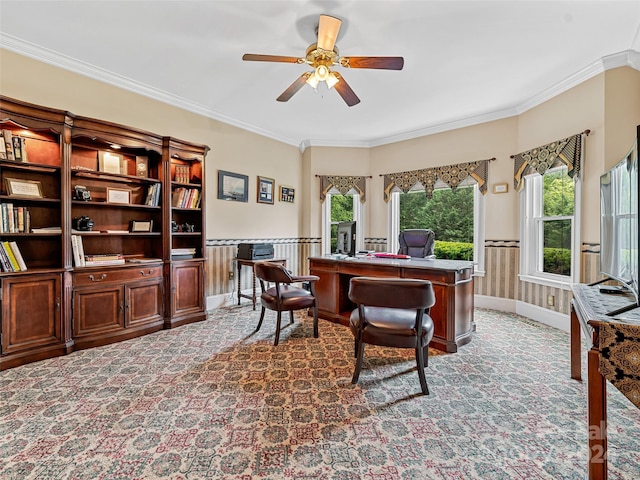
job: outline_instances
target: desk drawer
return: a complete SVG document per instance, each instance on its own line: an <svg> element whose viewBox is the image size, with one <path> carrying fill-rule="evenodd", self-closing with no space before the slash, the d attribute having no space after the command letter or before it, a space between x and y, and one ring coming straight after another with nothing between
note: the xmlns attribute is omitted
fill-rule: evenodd
<svg viewBox="0 0 640 480"><path fill-rule="evenodd" d="M401 268L387 265L379 265L356 262L351 263L345 262L341 264L339 272L342 274L356 276L390 277L400 277Z"/></svg>
<svg viewBox="0 0 640 480"><path fill-rule="evenodd" d="M124 283L138 280L162 277L163 273L162 264L150 265L122 268L98 268L81 272L75 271L73 275L73 281L74 287L89 285L94 285L100 283Z"/></svg>

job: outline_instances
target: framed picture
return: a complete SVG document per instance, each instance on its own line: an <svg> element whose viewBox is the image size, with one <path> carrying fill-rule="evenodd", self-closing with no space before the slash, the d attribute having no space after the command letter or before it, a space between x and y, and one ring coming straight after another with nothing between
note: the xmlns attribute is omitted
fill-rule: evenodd
<svg viewBox="0 0 640 480"><path fill-rule="evenodd" d="M280 186L280 201L283 202L294 203L295 195L295 189L292 187L284 186Z"/></svg>
<svg viewBox="0 0 640 480"><path fill-rule="evenodd" d="M134 233L145 232L151 232L153 227L153 220L141 221L131 220L130 232Z"/></svg>
<svg viewBox="0 0 640 480"><path fill-rule="evenodd" d="M107 188L107 202L111 203L130 204L130 190Z"/></svg>
<svg viewBox="0 0 640 480"><path fill-rule="evenodd" d="M257 202L259 203L274 204L274 185L275 183L274 179L258 176Z"/></svg>
<svg viewBox="0 0 640 480"><path fill-rule="evenodd" d="M123 155L117 154L110 152L102 151L98 151L99 169L100 172L115 174L121 174L121 164L123 163L124 159Z"/></svg>
<svg viewBox="0 0 640 480"><path fill-rule="evenodd" d="M148 177L148 157L144 156L136 156L136 176L141 177Z"/></svg>
<svg viewBox="0 0 640 480"><path fill-rule="evenodd" d="M17 196L39 198L43 198L41 182L39 181L12 178L6 177L5 180L7 192L8 196Z"/></svg>
<svg viewBox="0 0 640 480"><path fill-rule="evenodd" d="M248 176L220 170L218 172L218 199L244 202L248 202Z"/></svg>
<svg viewBox="0 0 640 480"><path fill-rule="evenodd" d="M508 183L501 183L497 184L493 184L493 192L494 194L507 193L508 191Z"/></svg>

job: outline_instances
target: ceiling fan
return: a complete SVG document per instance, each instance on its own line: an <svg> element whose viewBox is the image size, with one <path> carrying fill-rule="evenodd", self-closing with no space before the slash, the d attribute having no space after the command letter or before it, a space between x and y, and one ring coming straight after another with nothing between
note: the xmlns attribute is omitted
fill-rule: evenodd
<svg viewBox="0 0 640 480"><path fill-rule="evenodd" d="M317 33L317 43L312 44L307 48L305 57L297 57L255 54L244 54L242 59L246 61L257 61L307 64L315 70L304 73L297 79L278 97L277 101L286 102L307 83L314 88L322 81L326 82L328 88L334 87L349 107L359 104L360 100L345 80L340 73L330 70L335 64L347 68L356 68L402 70L404 63L403 57L373 57L369 56L341 57L335 44L342 22L339 18L326 15L320 15Z"/></svg>

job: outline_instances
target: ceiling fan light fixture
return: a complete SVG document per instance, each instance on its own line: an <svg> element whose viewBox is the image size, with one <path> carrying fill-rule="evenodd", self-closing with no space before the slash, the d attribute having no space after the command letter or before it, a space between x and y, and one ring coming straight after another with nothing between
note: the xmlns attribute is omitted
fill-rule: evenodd
<svg viewBox="0 0 640 480"><path fill-rule="evenodd" d="M324 65L320 65L316 68L315 73L315 75L319 81L326 81L329 76L330 71L328 67Z"/></svg>
<svg viewBox="0 0 640 480"><path fill-rule="evenodd" d="M330 73L327 79L326 78L327 87L330 89L336 85L339 81L339 79L334 72L330 72Z"/></svg>
<svg viewBox="0 0 640 480"><path fill-rule="evenodd" d="M318 85L319 81L314 71L314 73L310 74L306 82L309 85L313 88L316 89Z"/></svg>

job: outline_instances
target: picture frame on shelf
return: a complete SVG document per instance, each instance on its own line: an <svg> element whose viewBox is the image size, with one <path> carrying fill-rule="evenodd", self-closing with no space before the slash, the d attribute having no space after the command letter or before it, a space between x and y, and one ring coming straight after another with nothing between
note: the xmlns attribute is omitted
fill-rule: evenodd
<svg viewBox="0 0 640 480"><path fill-rule="evenodd" d="M132 233L145 233L152 232L153 226L153 220L140 221L136 220L131 220L130 231Z"/></svg>
<svg viewBox="0 0 640 480"><path fill-rule="evenodd" d="M122 164L124 161L123 155L110 152L106 151L98 151L98 168L100 172L114 174L121 174L122 170Z"/></svg>
<svg viewBox="0 0 640 480"><path fill-rule="evenodd" d="M148 177L148 157L144 156L136 156L136 176L141 177Z"/></svg>
<svg viewBox="0 0 640 480"><path fill-rule="evenodd" d="M14 196L36 198L43 198L42 185L40 181L6 177L5 182L7 194L10 196Z"/></svg>
<svg viewBox="0 0 640 480"><path fill-rule="evenodd" d="M273 204L274 202L274 187L275 183L274 179L266 177L258 176L257 201L258 203Z"/></svg>
<svg viewBox="0 0 640 480"><path fill-rule="evenodd" d="M218 170L218 199L231 201L248 202L248 176L221 170Z"/></svg>
<svg viewBox="0 0 640 480"><path fill-rule="evenodd" d="M127 189L122 189L108 188L106 189L107 197L107 203L130 204L131 200L131 191Z"/></svg>
<svg viewBox="0 0 640 480"><path fill-rule="evenodd" d="M281 185L280 188L280 201L283 202L290 203L294 203L295 199L295 189L292 187Z"/></svg>

